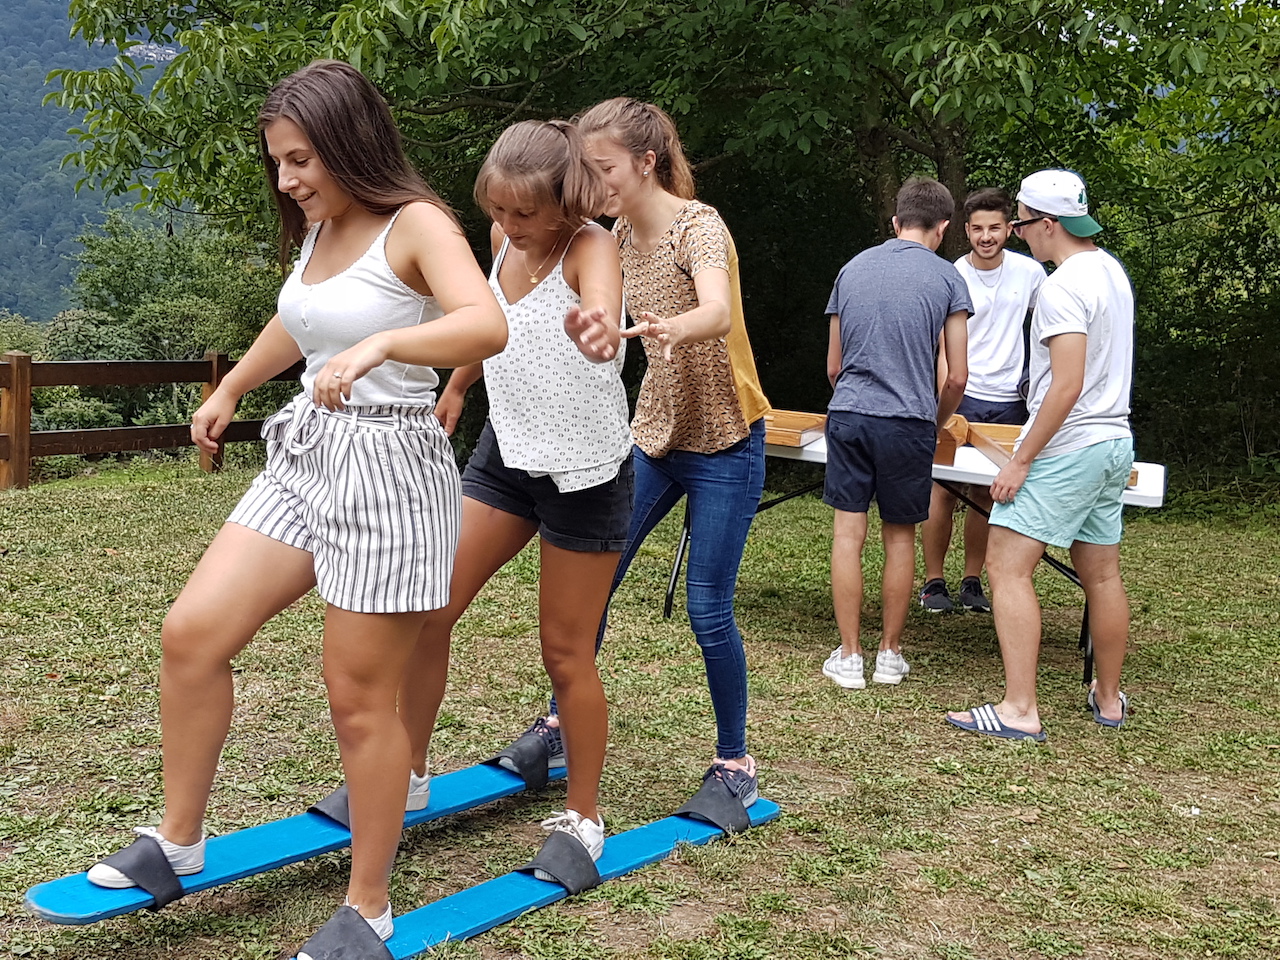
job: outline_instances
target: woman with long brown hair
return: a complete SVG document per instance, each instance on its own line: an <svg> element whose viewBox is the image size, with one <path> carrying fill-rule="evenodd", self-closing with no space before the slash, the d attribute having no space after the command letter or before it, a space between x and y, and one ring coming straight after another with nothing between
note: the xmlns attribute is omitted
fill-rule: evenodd
<svg viewBox="0 0 1280 960"><path fill-rule="evenodd" d="M298 245L301 252L279 295L279 312L192 420L193 441L212 452L243 394L303 359L302 392L264 425L268 463L209 546L164 622L160 675L166 809L158 827L139 827L135 853L182 876L198 873L204 864L204 816L233 707L231 660L270 618L314 587L326 602L322 664L349 794L353 859L347 901L384 941L393 932L387 885L409 796L409 740L396 712L397 690L427 612L447 604L459 521L459 480L448 438L432 413L438 379L432 367L468 365L503 349L505 321L454 217L406 160L391 113L374 86L350 65L320 60L282 80L269 93L258 117L262 157L282 222L281 259ZM135 885L116 854L89 871L89 881L109 888Z"/></svg>
<svg viewBox="0 0 1280 960"><path fill-rule="evenodd" d="M642 339L648 363L633 419L636 493L628 540L614 578L615 590L649 532L686 495L691 535L686 606L702 654L718 731L715 750L703 788L721 786L746 807L759 795L756 767L746 745L747 682L745 652L732 610L738 569L764 481L764 416L770 405L761 390L743 318L736 248L717 210L694 199L693 176L672 119L657 106L622 97L595 105L578 119L578 126L611 191L604 213L618 218L613 230L622 264L626 304L636 324L622 334Z"/></svg>

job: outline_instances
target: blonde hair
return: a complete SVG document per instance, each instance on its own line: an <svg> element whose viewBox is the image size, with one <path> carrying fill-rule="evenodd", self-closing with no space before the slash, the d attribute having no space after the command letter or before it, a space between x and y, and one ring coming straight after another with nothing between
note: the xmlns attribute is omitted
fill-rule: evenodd
<svg viewBox="0 0 1280 960"><path fill-rule="evenodd" d="M694 199L694 181L692 171L684 153L675 124L669 115L656 105L624 97L618 97L597 104L577 118L577 126L584 137L599 134L610 136L639 160L651 149L656 156L655 171L658 182L667 191L683 199Z"/></svg>
<svg viewBox="0 0 1280 960"><path fill-rule="evenodd" d="M552 206L559 209L564 226L576 226L601 214L609 193L598 168L585 152L582 136L572 123L562 120L527 120L515 124L505 130L490 149L475 181L474 197L481 209L489 213L489 189L496 182L505 183L525 194L538 207Z"/></svg>

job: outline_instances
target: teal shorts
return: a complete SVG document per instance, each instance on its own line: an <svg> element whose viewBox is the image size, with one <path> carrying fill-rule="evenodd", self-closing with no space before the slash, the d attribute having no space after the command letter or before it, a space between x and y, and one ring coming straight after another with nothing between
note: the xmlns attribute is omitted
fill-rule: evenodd
<svg viewBox="0 0 1280 960"><path fill-rule="evenodd" d="M1132 438L1119 438L1100 442L1066 454L1034 459L1025 482L1011 503L994 503L990 516L990 524L1006 527L1045 544L1066 548L1077 542L1108 545L1119 543L1122 533L1122 498L1133 463Z"/></svg>

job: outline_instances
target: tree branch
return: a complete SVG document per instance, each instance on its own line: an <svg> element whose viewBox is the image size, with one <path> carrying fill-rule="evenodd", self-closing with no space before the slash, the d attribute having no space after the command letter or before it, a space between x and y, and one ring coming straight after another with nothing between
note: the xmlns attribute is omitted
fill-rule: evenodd
<svg viewBox="0 0 1280 960"><path fill-rule="evenodd" d="M937 145L928 143L913 134L890 123L885 123L883 126L886 133L895 140L908 149L932 160L936 163L940 158L940 151Z"/></svg>
<svg viewBox="0 0 1280 960"><path fill-rule="evenodd" d="M407 102L398 102L394 105L398 110L418 116L428 117L445 115L463 109L517 110L523 107L527 101L517 102L477 96L464 96L429 106L421 106Z"/></svg>
<svg viewBox="0 0 1280 960"><path fill-rule="evenodd" d="M733 157L734 155L728 152L710 157L696 163L691 164L693 172L700 175Z"/></svg>
<svg viewBox="0 0 1280 960"><path fill-rule="evenodd" d="M911 96L901 78L897 76L878 64L873 64L872 69L884 79L896 92L913 115L920 121L924 128L932 134L934 117L922 107L922 100L918 100L913 107L911 103Z"/></svg>

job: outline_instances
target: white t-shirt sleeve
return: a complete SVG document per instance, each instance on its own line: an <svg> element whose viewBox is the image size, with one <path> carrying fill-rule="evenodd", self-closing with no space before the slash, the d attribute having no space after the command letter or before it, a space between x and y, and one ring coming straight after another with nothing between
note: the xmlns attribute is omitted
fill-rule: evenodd
<svg viewBox="0 0 1280 960"><path fill-rule="evenodd" d="M1034 310L1038 301L1039 292L1043 284L1047 278L1047 274L1042 265L1036 262L1034 271L1030 271L1032 278L1032 288L1028 304L1028 310Z"/></svg>
<svg viewBox="0 0 1280 960"><path fill-rule="evenodd" d="M1094 306L1087 302L1079 291L1067 289L1064 285L1054 284L1040 289L1037 295L1033 334L1038 342L1043 343L1055 336L1068 333L1082 333L1087 335L1089 331L1089 318L1095 313Z"/></svg>

